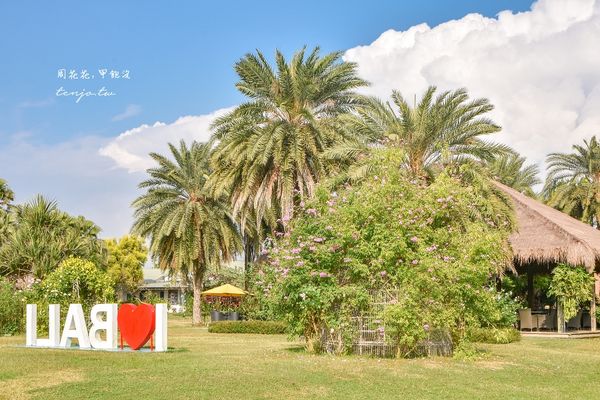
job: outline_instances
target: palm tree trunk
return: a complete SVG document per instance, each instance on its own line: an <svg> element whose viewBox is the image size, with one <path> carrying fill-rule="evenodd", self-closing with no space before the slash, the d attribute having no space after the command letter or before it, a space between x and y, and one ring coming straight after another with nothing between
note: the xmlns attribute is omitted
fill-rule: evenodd
<svg viewBox="0 0 600 400"><path fill-rule="evenodd" d="M250 267L251 263L253 262L255 257L254 252L254 244L252 239L248 235L244 235L244 290L248 290L249 283Z"/></svg>
<svg viewBox="0 0 600 400"><path fill-rule="evenodd" d="M202 324L202 317L201 313L202 305L201 293L203 288L203 273L196 270L193 277L193 295L192 318L192 325L198 325Z"/></svg>

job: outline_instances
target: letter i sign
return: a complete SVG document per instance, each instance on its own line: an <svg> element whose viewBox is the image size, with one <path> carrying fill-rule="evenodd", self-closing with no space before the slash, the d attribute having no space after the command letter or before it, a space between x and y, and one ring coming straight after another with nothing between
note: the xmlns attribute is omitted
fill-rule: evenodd
<svg viewBox="0 0 600 400"><path fill-rule="evenodd" d="M152 305L143 303L139 305L126 303L119 307L115 304L98 304L91 308L90 315L91 326L88 332L83 310L82 304L70 304L64 323L64 327L61 336L60 327L60 305L56 304L49 305L49 323L48 330L49 334L47 339L37 339L37 304L27 304L26 331L26 346L33 347L48 347L71 348L72 339L77 339L78 347L84 349L90 349L117 350L117 330L121 333L120 348L124 349L124 341L133 350L140 350L149 340L152 351L167 351L167 304Z"/></svg>

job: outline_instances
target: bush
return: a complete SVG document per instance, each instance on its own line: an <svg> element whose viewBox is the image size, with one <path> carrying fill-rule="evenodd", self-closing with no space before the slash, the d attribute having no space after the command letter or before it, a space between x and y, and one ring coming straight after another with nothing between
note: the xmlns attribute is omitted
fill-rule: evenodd
<svg viewBox="0 0 600 400"><path fill-rule="evenodd" d="M146 303L156 305L154 304L165 303L167 302L167 300L160 297L156 292L152 291L144 291L140 297L140 303Z"/></svg>
<svg viewBox="0 0 600 400"><path fill-rule="evenodd" d="M265 321L252 320L248 321L219 321L210 323L207 330L212 333L241 333L264 334L282 334L286 333L286 327L285 323L278 321Z"/></svg>
<svg viewBox="0 0 600 400"><path fill-rule="evenodd" d="M19 291L9 282L5 279L0 277L0 335L13 334L21 332L24 327L23 317L24 313L24 304L23 297Z"/></svg>
<svg viewBox="0 0 600 400"><path fill-rule="evenodd" d="M280 238L270 251L268 263L261 265L258 273L263 278L257 283L279 308L278 312L289 325L291 333L305 338L309 349L323 341L323 334L334 335L345 351L351 350L353 316L373 312L373 293L389 292L396 303L383 315L374 315L385 322L386 337L399 347L401 355L410 355L429 329L439 329L450 332L457 345L465 336L466 328L474 326L499 326L512 323L503 308L511 310L512 303L501 306L496 296L494 276L505 269L511 258L508 245L509 215L497 222L488 214L501 215L502 210L494 208L486 197L447 174L442 173L430 184L403 175L398 154L383 152L374 156L372 175L357 186L347 186L334 191L325 186L319 186L315 198L300 207L287 232L278 234Z"/></svg>
<svg viewBox="0 0 600 400"><path fill-rule="evenodd" d="M583 304L591 301L593 297L592 292L592 288L594 284L594 279L583 267L579 267L564 264L560 264L552 271L552 279L549 288L549 294L556 297L558 301L562 304L565 322L576 315L579 307Z"/></svg>
<svg viewBox="0 0 600 400"><path fill-rule="evenodd" d="M468 334L468 339L473 342L497 344L505 344L520 341L521 337L520 332L513 328L470 328Z"/></svg>
<svg viewBox="0 0 600 400"><path fill-rule="evenodd" d="M90 310L95 304L104 303L110 303L115 301L115 293L112 282L107 273L97 268L95 264L90 261L71 257L62 262L57 269L50 273L34 290L26 301L38 304L38 330L45 333L48 327L48 304L60 304L61 320L65 318L70 304L78 303L82 305L85 315L89 315Z"/></svg>

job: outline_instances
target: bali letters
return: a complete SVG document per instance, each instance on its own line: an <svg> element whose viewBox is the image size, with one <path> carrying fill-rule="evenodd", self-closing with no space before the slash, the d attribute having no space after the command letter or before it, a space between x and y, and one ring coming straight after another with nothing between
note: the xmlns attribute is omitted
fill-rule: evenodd
<svg viewBox="0 0 600 400"><path fill-rule="evenodd" d="M31 347L60 348L72 348L72 340L76 338L80 349L114 350L123 349L123 342L127 343L131 349L138 350L150 340L152 350L161 352L167 350L167 304L147 305L122 304L119 308L118 304L98 304L92 307L89 318L90 325L87 324L81 304L70 304L64 323L64 327L61 335L60 314L60 305L56 304L49 305L48 314L48 338L37 338L37 304L26 304L26 346ZM118 338L118 330L121 334L121 342L119 347Z"/></svg>

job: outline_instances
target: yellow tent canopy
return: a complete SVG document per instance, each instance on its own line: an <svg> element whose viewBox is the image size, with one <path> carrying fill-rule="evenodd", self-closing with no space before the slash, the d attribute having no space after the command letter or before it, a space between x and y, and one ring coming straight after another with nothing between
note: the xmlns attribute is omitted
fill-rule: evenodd
<svg viewBox="0 0 600 400"><path fill-rule="evenodd" d="M202 292L202 295L207 296L235 297L243 296L248 293L244 290L230 284L224 284L226 285L219 286L206 291Z"/></svg>

